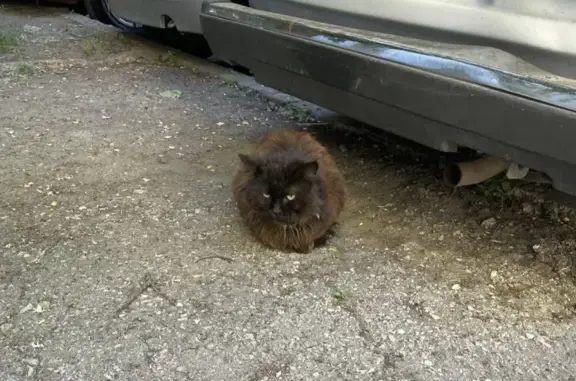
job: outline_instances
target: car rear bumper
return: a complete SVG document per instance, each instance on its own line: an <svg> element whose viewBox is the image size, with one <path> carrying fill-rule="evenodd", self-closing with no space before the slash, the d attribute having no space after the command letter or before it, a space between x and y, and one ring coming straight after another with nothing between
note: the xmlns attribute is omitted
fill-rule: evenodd
<svg viewBox="0 0 576 381"><path fill-rule="evenodd" d="M451 45L357 30L253 9L225 2L204 3L201 19L203 32L212 49L218 56L250 68L259 82L401 136L443 151L454 151L460 146L477 149L547 173L553 179L555 187L566 192L576 194L576 150L572 149L576 138L576 82L544 72L502 51L491 48Z"/></svg>

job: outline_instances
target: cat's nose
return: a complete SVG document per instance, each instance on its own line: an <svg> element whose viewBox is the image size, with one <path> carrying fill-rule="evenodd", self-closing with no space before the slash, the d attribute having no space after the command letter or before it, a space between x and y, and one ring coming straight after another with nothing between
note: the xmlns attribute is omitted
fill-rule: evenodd
<svg viewBox="0 0 576 381"><path fill-rule="evenodd" d="M275 214L280 214L281 212L281 208L279 204L277 203L273 205L272 212Z"/></svg>

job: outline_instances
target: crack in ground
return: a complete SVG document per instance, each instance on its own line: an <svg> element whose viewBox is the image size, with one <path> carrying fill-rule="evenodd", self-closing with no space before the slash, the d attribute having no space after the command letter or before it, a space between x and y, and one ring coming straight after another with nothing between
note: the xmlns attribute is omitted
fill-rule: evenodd
<svg viewBox="0 0 576 381"><path fill-rule="evenodd" d="M177 303L175 299L169 296L161 290L158 284L158 281L153 278L151 274L147 272L144 274L139 283L139 287L133 290L132 294L128 300L115 310L114 317L118 317L122 313L129 309L132 304L145 292L149 290L153 290L157 295L169 303L170 305L175 306Z"/></svg>

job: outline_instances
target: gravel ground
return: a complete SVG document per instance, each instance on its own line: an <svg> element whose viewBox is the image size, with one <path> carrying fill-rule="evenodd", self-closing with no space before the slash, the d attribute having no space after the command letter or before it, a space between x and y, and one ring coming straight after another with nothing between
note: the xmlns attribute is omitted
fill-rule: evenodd
<svg viewBox="0 0 576 381"><path fill-rule="evenodd" d="M356 132L323 126L306 125L333 153L348 179L350 198L336 237L309 255L285 254L265 249L253 241L237 216L229 188L241 152L245 152L269 128L304 127L297 106L280 106L235 84L233 79L249 81L222 68L125 35L66 11L9 5L0 8L0 320L0 380L29 380L372 380L417 381L576 380L576 311L571 214L537 199L523 200L521 193L479 194L477 190L453 192L441 184L427 166L402 159L409 147L373 140Z"/></svg>

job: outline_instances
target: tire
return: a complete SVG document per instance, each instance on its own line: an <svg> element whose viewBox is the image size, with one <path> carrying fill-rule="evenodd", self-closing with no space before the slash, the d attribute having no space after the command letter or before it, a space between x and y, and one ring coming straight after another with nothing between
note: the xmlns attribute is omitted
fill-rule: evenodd
<svg viewBox="0 0 576 381"><path fill-rule="evenodd" d="M115 16L111 12L108 5L108 0L84 0L86 11L90 18L94 19L103 23L111 25L128 32L140 34L144 31L143 26Z"/></svg>

